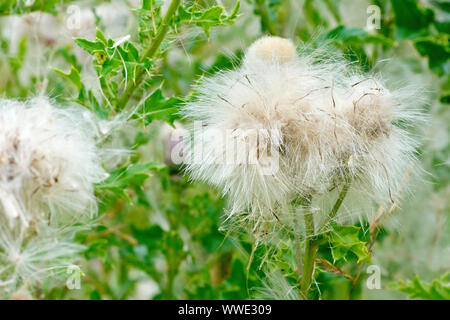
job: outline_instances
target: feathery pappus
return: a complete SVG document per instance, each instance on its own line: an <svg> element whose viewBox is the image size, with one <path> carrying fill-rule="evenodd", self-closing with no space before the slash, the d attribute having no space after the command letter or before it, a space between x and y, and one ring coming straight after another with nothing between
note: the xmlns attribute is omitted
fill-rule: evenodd
<svg viewBox="0 0 450 320"><path fill-rule="evenodd" d="M33 282L44 279L50 271L63 267L62 261L68 262L74 259L74 253L80 250L80 245L71 242L75 231L81 228L75 224L89 220L97 211L93 185L105 178L105 173L100 164L94 135L84 112L71 108L64 109L53 106L47 98L35 98L25 102L4 99L0 100L0 262L0 286L14 287L20 283Z"/></svg>
<svg viewBox="0 0 450 320"><path fill-rule="evenodd" d="M268 36L255 41L247 50L241 66L233 70L224 71L203 80L196 89L196 98L182 107L182 114L193 123L185 143L185 160L186 170L192 178L204 181L220 188L230 199L230 216L245 212L247 218L260 225L269 220L283 220L287 204L299 197L321 197L351 181L351 192L364 193L366 199L381 201L388 199L394 201L401 179L410 163L414 161L417 142L407 130L409 126L422 119L421 113L410 106L415 94L409 90L388 90L377 75L365 75L341 60L327 57L318 53L299 54L291 40Z"/></svg>

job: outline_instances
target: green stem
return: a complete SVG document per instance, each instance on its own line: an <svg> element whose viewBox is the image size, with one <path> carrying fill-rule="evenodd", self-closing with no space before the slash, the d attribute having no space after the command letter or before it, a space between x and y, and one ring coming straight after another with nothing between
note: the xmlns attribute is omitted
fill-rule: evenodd
<svg viewBox="0 0 450 320"><path fill-rule="evenodd" d="M266 28L267 32L271 35L276 35L276 31L269 14L269 10L266 3L266 0L255 0L255 4L261 18L262 25Z"/></svg>
<svg viewBox="0 0 450 320"><path fill-rule="evenodd" d="M299 279L301 278L302 266L302 254L300 236L300 227L299 229L300 222L296 213L296 209L299 207L306 208L310 206L311 200L311 196L309 195L304 197L299 197L295 199L291 202L291 206L293 210L293 219L295 226L294 230L295 234L294 235L295 245L297 264L297 274Z"/></svg>
<svg viewBox="0 0 450 320"><path fill-rule="evenodd" d="M351 182L351 180L349 179L347 179L338 197L338 198L329 214L328 215L328 222L332 222L331 221L336 215L343 201L346 196L350 186Z"/></svg>
<svg viewBox="0 0 450 320"><path fill-rule="evenodd" d="M313 279L314 270L315 266L315 259L318 248L318 244L313 240L314 234L314 220L311 212L305 214L304 218L305 222L305 237L306 235L305 244L305 250L303 258L303 267L301 280L300 289L301 294L304 299L308 299L309 294L309 290Z"/></svg>
<svg viewBox="0 0 450 320"><path fill-rule="evenodd" d="M175 299L173 292L173 289L174 279L176 275L176 271L175 273L171 270L169 270L168 275L168 279L166 285L164 289L163 294L164 299L170 300Z"/></svg>
<svg viewBox="0 0 450 320"><path fill-rule="evenodd" d="M295 251L297 263L297 273L298 279L301 279L301 274L303 266L302 257L301 245L299 227L299 222L297 221L295 209L294 207L294 213L295 233L294 237L295 243Z"/></svg>
<svg viewBox="0 0 450 320"><path fill-rule="evenodd" d="M153 40L151 46L147 49L142 58L140 62L144 62L146 59L151 58L156 54L162 42L170 29L170 25L172 18L175 14L180 4L180 0L172 0L172 1L158 29L156 36ZM136 72L136 86L133 81L129 81L118 103L118 109L120 110L125 108L132 95L134 91L139 85L145 73L145 68L141 67Z"/></svg>
<svg viewBox="0 0 450 320"><path fill-rule="evenodd" d="M308 211L304 214L305 230L305 249L302 260L299 259L298 266L299 269L303 263L300 285L300 291L302 299L308 299L311 285L313 278L315 266L315 260L318 249L319 243L314 237L315 229L313 214L309 211L311 202L311 197L301 198L299 204ZM347 179L332 209L328 215L328 221L330 221L334 218L343 202L348 191L351 183L350 179ZM298 247L297 249L297 256L298 254Z"/></svg>

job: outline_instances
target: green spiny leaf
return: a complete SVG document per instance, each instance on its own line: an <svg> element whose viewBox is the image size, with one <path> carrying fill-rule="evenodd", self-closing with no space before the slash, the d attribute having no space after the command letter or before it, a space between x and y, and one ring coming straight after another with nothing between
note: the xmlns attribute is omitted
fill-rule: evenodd
<svg viewBox="0 0 450 320"><path fill-rule="evenodd" d="M111 172L109 177L95 187L97 191L109 191L113 193L127 201L130 202L130 198L125 191L126 188L132 185L141 186L146 179L150 176L150 171L156 171L161 169L165 167L164 165L158 163L152 162L142 164L131 164L115 170Z"/></svg>
<svg viewBox="0 0 450 320"><path fill-rule="evenodd" d="M83 85L81 81L81 77L79 71L73 66L72 65L70 72L68 73L63 72L63 71L56 68L52 68L55 72L61 75L65 78L69 80L80 90L83 88Z"/></svg>
<svg viewBox="0 0 450 320"><path fill-rule="evenodd" d="M176 97L164 98L161 88L158 88L144 101L138 109L133 117L135 119L142 119L146 126L154 120L160 120L165 121L171 124L179 117L178 112L178 105L184 101Z"/></svg>
<svg viewBox="0 0 450 320"><path fill-rule="evenodd" d="M341 260L347 261L348 258L348 254L352 253L357 256L358 260L357 262L359 263L363 261L370 261L371 256L367 249L366 243L360 240L359 235L360 227L349 225L341 225L333 224L333 230L327 235L327 239L329 243L334 262Z"/></svg>
<svg viewBox="0 0 450 320"><path fill-rule="evenodd" d="M75 38L74 40L77 44L80 47L87 52L92 55L96 52L100 51L100 52L105 50L105 44L99 41L90 41L86 39L79 38Z"/></svg>
<svg viewBox="0 0 450 320"><path fill-rule="evenodd" d="M409 298L413 299L436 300L450 300L450 273L445 273L441 278L433 280L431 283L427 283L419 278L416 274L412 280L406 282L402 281L398 281L398 282L390 285L390 287L409 294Z"/></svg>

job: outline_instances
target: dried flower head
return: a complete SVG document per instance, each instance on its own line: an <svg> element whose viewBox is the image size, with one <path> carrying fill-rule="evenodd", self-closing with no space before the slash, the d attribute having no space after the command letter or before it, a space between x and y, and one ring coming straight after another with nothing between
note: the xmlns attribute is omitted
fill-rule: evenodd
<svg viewBox="0 0 450 320"><path fill-rule="evenodd" d="M98 181L101 176L102 171L97 158L95 142L83 128L81 115L68 110L57 109L44 99L35 99L26 104L14 101L4 100L0 102L0 213L8 217L10 228L20 222L26 228L32 221L46 218L49 213L54 220L59 215L67 214L71 216L89 214L95 211L95 203L93 196L93 184Z"/></svg>
<svg viewBox="0 0 450 320"><path fill-rule="evenodd" d="M74 109L62 109L52 106L47 99L37 98L24 103L11 100L0 100L0 258L2 262L0 270L0 283L15 284L19 281L33 281L45 276L45 270L55 269L63 259L71 258L80 247L69 242L75 229L74 224L84 217L91 217L96 211L96 202L94 196L94 184L104 178L104 172L100 166L92 130L86 126L85 114Z"/></svg>
<svg viewBox="0 0 450 320"><path fill-rule="evenodd" d="M187 146L187 170L194 179L199 179L217 186L231 199L231 214L248 211L247 217L259 224L270 216L282 219L283 210L277 209L299 197L324 195L351 179L352 190L365 192L372 199L392 199L408 164L414 159L416 143L405 130L408 125L420 118L420 114L411 109L406 98L411 92L389 91L375 75L365 76L344 62L328 58L316 53L297 56L295 47L290 40L274 37L263 37L250 46L240 67L204 80L198 87L196 100L184 106L183 111L184 115L195 122Z"/></svg>

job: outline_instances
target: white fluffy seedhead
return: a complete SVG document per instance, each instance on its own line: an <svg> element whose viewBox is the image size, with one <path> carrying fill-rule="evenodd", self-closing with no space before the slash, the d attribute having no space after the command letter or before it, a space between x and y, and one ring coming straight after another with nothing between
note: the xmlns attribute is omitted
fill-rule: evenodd
<svg viewBox="0 0 450 320"><path fill-rule="evenodd" d="M33 220L48 219L60 219L64 215L74 216L89 215L95 211L95 202L93 196L93 184L101 179L102 170L98 162L95 143L91 136L88 128L83 127L83 121L82 114L73 110L64 110L53 107L46 99L34 99L27 103L8 100L0 100L0 214L6 216L10 227L20 224L26 229Z"/></svg>
<svg viewBox="0 0 450 320"><path fill-rule="evenodd" d="M219 187L229 196L231 204L230 215L246 212L246 217L267 229L267 221L292 219L291 213L283 207L294 199L307 196L320 197L340 188L344 181L352 180L352 191L365 192L366 201L372 199L379 201L394 200L399 182L409 164L414 158L416 143L405 130L408 125L420 119L420 114L411 109L401 92L390 92L375 75L367 76L352 69L346 63L325 58L316 53L298 56L294 46L290 40L274 37L263 37L250 46L240 68L205 79L198 87L196 100L184 106L182 114L195 122L186 150L187 155L186 164L188 173L195 179L203 180ZM228 155L233 161L223 161Z"/></svg>
<svg viewBox="0 0 450 320"><path fill-rule="evenodd" d="M104 178L105 174L100 164L94 138L96 132L88 124L87 114L74 109L64 109L53 107L47 99L37 98L24 103L11 100L0 100L0 266L0 290L3 284L14 286L20 281L31 282L48 277L49 271L61 266L61 261L70 261L79 246L70 242L69 234L73 235L74 225L81 222L87 222L96 211L96 203L94 195L94 184Z"/></svg>
<svg viewBox="0 0 450 320"><path fill-rule="evenodd" d="M39 284L41 288L48 284L52 288L61 278L61 276L67 277L69 267L73 266L76 256L86 247L73 241L76 232L81 231L83 227L70 225L62 227L52 227L43 221L37 224L36 227L40 231L31 230L26 234L21 234L4 226L0 226L0 298L2 293L7 296L16 291L19 286L28 287L32 289L34 285ZM83 228L87 228L85 224Z"/></svg>

